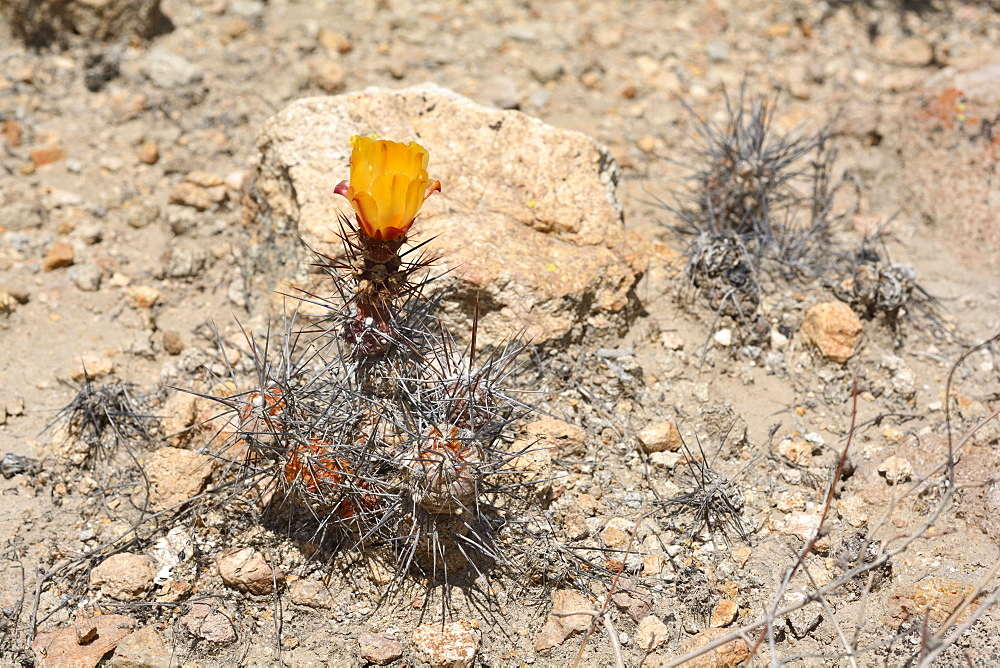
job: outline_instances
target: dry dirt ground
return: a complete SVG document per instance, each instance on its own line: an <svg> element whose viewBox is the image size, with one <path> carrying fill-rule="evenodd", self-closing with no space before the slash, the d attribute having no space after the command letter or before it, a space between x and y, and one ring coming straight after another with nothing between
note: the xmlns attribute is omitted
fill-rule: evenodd
<svg viewBox="0 0 1000 668"><path fill-rule="evenodd" d="M241 224L240 186L256 158L255 135L266 118L297 97L432 81L485 104L504 106L589 135L608 146L625 171L620 190L626 226L649 243L648 269L636 288L637 312L621 340L588 338L537 354L547 413L585 430L579 448L554 453L555 497L527 529L547 548L463 592L457 587L443 617L479 627L478 666L570 665L581 648L580 665L612 665L611 634L602 626L536 652L557 589L588 593L614 625L626 665L660 665L706 641L705 628L746 629L741 642L758 643L753 665L915 665L931 654L943 665L1000 665L996 606L1000 496L996 418L999 361L989 345L954 366L969 347L1000 332L1000 244L983 211L996 206L996 154L987 152L998 105L982 113L975 159L954 169L992 198L965 201L933 175L954 153L918 136L921 87L938 74L1000 60L1000 12L986 2L495 2L323 2L319 0L164 0L171 29L144 40L24 47L0 24L0 122L0 456L9 454L0 486L0 664L33 664L32 639L96 613L123 614L159 635L134 644L155 665L362 665L359 633L387 633L403 644L396 666L430 660L410 642L418 624L442 622L441 592L413 578L386 598L386 575L357 555L328 555L220 500L177 520L164 513L129 534L140 477L127 452L146 463L170 430L154 423L152 445L126 435L126 446L96 468L76 465L62 442L57 418L81 387L81 357L98 385L125 380L150 414L162 416L177 388L201 388L214 371L227 374L215 338L239 341L240 325L261 330L269 297L240 290L249 231ZM888 222L883 251L913 270L920 286L937 299L933 319L910 313L894 332L882 317L865 320L860 349L844 364L824 359L798 331L810 306L834 298L822 280L772 278L761 281L766 318L781 335L747 351L735 323L717 315L684 281L676 216L658 203L685 191L697 137L695 113L725 121L725 90L735 95L743 82L751 93L778 96L774 130L835 128L835 175L849 174L854 194L835 204L857 213L839 221L832 237L843 247L859 244L866 225ZM90 570L123 545L132 553L163 556L157 545L174 551L174 591L160 584L124 604L88 585ZM222 549L253 546L282 574L276 594L255 595L223 585L214 563ZM670 420L692 452L646 455L636 439L641 429ZM200 171L204 209L168 201L171 188ZM966 122L963 99L944 96L930 113L944 114L938 136ZM215 637L189 622L196 602L225 613ZM703 495L713 526L699 528L691 506L661 503L691 492ZM754 627L755 622L820 590L817 601ZM609 596L618 558L633 594ZM319 582L331 593L321 602L302 593L302 581ZM826 490L840 474L832 504Z"/></svg>

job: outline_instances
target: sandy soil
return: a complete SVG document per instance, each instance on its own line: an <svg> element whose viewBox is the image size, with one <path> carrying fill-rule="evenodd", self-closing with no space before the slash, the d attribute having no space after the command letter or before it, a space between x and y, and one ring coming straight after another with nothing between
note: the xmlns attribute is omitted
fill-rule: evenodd
<svg viewBox="0 0 1000 668"><path fill-rule="evenodd" d="M331 555L216 498L204 511L150 519L130 535L141 477L124 447L98 468L77 465L60 437L58 411L77 396L82 358L98 384L125 380L156 416L177 405L175 388L203 389L212 372L227 374L215 337L238 342L241 326L262 330L269 296L240 293L249 230L241 224L240 186L257 155L254 140L262 121L296 97L433 81L488 105L514 106L553 125L579 130L608 145L626 174L620 189L627 227L649 242L648 270L634 291L641 307L623 340L591 338L539 353L538 381L552 392L543 410L586 431L579 450L555 454L556 500L538 512L535 558L452 596L447 619L474 622L482 633L477 665L570 665L584 641L579 633L542 652L535 649L557 590L587 591L602 605L614 574L558 573L567 551L604 566L611 527L635 529L639 555L663 557L662 569L643 564L627 574L635 594L608 606L628 665L656 665L691 648L684 643L712 625L732 631L821 588L822 600L745 634L751 644L763 638L754 662L800 665L914 665L959 623L970 622L937 658L944 666L1000 662L995 614L974 610L996 592L998 433L992 413L999 386L995 346L977 350L948 377L964 350L1000 332L999 251L953 218L936 219L909 193L915 175L903 160L921 87L940 71L988 60L1000 36L1000 14L987 3L828 2L504 2L436 3L202 0L162 3L173 29L148 40L26 49L0 23L0 122L0 239L0 453L28 457L0 480L0 663L31 665L34 633L63 629L81 615L123 613L160 634L171 665L361 665L358 634L390 632L406 647L393 665L421 664L410 635L419 624L441 621L441 588L427 592L415 578L390 595L380 567L352 554ZM694 110L712 120L725 120L725 91L736 92L744 81L754 94L778 96L774 130L837 128L835 174L849 174L860 195L836 200L841 212L858 202L861 215L840 222L832 237L844 248L859 244L864 221L891 221L884 248L937 302L934 319L907 316L895 333L879 318L865 321L861 349L844 365L826 360L803 341L799 328L810 306L834 298L821 280L763 280L766 318L787 328L787 341L750 352L715 335L735 327L685 287L675 215L656 202L683 193L697 142ZM174 576L191 586L179 595L157 586L135 602L120 603L88 587L88 573L116 548L147 555L176 526L187 540ZM258 548L286 579L276 595L252 595L223 585L213 563L221 549ZM740 502L727 530L691 532L692 515L662 501L722 480L718 493ZM696 455L702 447L713 477L693 482L682 460L643 453L636 434L670 419ZM214 643L183 622L193 601L220 606L233 620L235 639ZM208 174L214 198L204 210L169 202L171 188L197 170ZM333 595L328 607L291 601L292 585L303 580L321 580ZM610 638L599 628L585 644L580 665L612 665ZM829 480L842 472L821 538L808 541L825 507ZM667 633L649 648L638 622L652 614ZM155 425L152 445L125 438L141 462L171 429ZM892 552L891 565L841 578L857 563ZM837 468L853 422L856 426L844 470ZM987 179L989 170L969 168L969 179ZM972 606L945 620L966 597ZM632 552L609 548L626 562Z"/></svg>

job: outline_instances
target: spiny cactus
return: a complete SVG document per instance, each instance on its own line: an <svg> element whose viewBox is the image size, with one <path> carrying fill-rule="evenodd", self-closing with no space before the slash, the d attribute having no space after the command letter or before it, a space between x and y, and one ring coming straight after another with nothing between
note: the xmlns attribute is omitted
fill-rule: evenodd
<svg viewBox="0 0 1000 668"><path fill-rule="evenodd" d="M348 199L355 212L354 222L343 216L338 222L343 253L335 258L318 254L316 263L332 281L330 295L303 294L302 300L327 306L328 313L308 327L295 330L301 318L292 317L275 351L253 345L259 384L254 390L221 400L234 410L235 439L246 447L242 473L249 479L269 478L277 500L305 508L321 526L336 528L362 548L391 548L402 574L414 567L439 577L461 565L479 573L482 564L504 560L495 533L505 523L499 506L514 507L510 462L520 453L507 451L512 423L532 409L509 384L519 369L523 345L510 342L486 354L476 354L475 324L467 348L460 345L433 313L441 298L426 270L433 261L409 244L408 233L424 200L442 187L427 175L428 153L418 144L353 137L350 176L334 190Z"/></svg>
<svg viewBox="0 0 1000 668"><path fill-rule="evenodd" d="M831 182L835 152L829 149L827 133L779 133L773 127L774 102L766 98L747 99L744 87L735 101L727 96L724 123L717 124L691 111L698 139L690 176L694 192L674 205L660 202L679 218L671 229L687 238L685 253L688 260L685 272L689 284L719 312L743 324L756 324L761 299L760 274L819 275L827 264L823 256L829 245L830 228L836 219L831 212L834 192L840 184Z"/></svg>

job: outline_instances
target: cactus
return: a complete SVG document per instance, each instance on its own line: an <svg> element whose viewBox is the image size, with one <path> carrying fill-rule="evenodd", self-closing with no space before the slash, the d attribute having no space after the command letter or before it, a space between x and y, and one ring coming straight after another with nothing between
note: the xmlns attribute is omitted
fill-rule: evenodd
<svg viewBox="0 0 1000 668"><path fill-rule="evenodd" d="M463 348L433 313L441 298L426 270L434 262L409 245L408 234L425 199L442 188L440 182L427 178L428 153L418 144L353 137L350 177L334 189L351 203L356 219L339 219L342 254L336 258L317 254L317 264L332 281L331 296L304 294L301 299L328 305L328 314L312 327L295 331L300 318L292 317L276 351L254 345L258 388L223 400L234 412L235 440L244 444L243 474L247 480L270 479L276 500L307 510L323 528L332 527L363 550L389 548L401 574L413 570L444 576L457 566L504 561L494 534L504 523L497 499L514 494L509 463L521 453L507 451L512 423L532 409L507 385L520 368L523 345L511 341L489 353L477 355L475 324L467 347ZM506 499L500 504L508 509L517 505Z"/></svg>

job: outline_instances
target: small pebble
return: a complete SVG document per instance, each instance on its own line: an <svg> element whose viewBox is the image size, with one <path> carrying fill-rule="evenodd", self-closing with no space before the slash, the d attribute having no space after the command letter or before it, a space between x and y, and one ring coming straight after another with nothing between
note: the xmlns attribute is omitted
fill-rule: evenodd
<svg viewBox="0 0 1000 668"><path fill-rule="evenodd" d="M675 424L669 420L660 423L648 426L641 430L637 435L638 442L645 453L654 453L666 451L675 452L681 448L682 439Z"/></svg>
<svg viewBox="0 0 1000 668"><path fill-rule="evenodd" d="M479 85L479 98L493 104L502 109L518 109L521 105L521 95L512 79L504 76L496 76L488 79Z"/></svg>
<svg viewBox="0 0 1000 668"><path fill-rule="evenodd" d="M77 265L70 268L68 275L74 283L81 291L91 292L97 291L100 287L102 272L100 268L93 264L88 263Z"/></svg>
<svg viewBox="0 0 1000 668"><path fill-rule="evenodd" d="M651 153L655 151L657 147L657 139L652 135L647 134L642 136L637 140L636 144L639 149L647 153Z"/></svg>
<svg viewBox="0 0 1000 668"><path fill-rule="evenodd" d="M57 242L50 247L42 263L42 269L45 271L51 271L55 269L67 267L72 265L74 261L74 252L73 248L70 244L63 242Z"/></svg>
<svg viewBox="0 0 1000 668"><path fill-rule="evenodd" d="M92 380L104 377L113 373L115 368L114 362L109 357L98 357L94 355L82 355L77 358L76 363L72 369L71 374L72 379L78 381L88 378Z"/></svg>
<svg viewBox="0 0 1000 668"><path fill-rule="evenodd" d="M169 203L192 207L200 211L208 210L213 206L214 202L207 189L189 182L182 182L174 185L171 189L169 196Z"/></svg>
<svg viewBox="0 0 1000 668"><path fill-rule="evenodd" d="M540 83L544 84L556 80L561 77L564 72L564 66L547 55L538 55L529 65L529 69L533 77Z"/></svg>
<svg viewBox="0 0 1000 668"><path fill-rule="evenodd" d="M236 631L231 620L233 615L224 609L220 609L214 605L199 602L192 605L190 611L181 617L180 621L186 626L189 632L198 637L211 642L225 643L234 641L237 637Z"/></svg>
<svg viewBox="0 0 1000 668"><path fill-rule="evenodd" d="M150 141L142 144L139 148L138 153L138 157L141 162L148 165L152 165L159 161L160 156L158 146L155 142Z"/></svg>
<svg viewBox="0 0 1000 668"><path fill-rule="evenodd" d="M717 63L728 62L730 55L730 48L726 41L719 39L715 39L708 42L706 49L706 54L712 62Z"/></svg>
<svg viewBox="0 0 1000 668"><path fill-rule="evenodd" d="M179 333L173 330L167 330L162 332L162 339L164 350L169 354L173 356L178 355L184 351L185 345Z"/></svg>
<svg viewBox="0 0 1000 668"><path fill-rule="evenodd" d="M725 627L732 623L736 618L738 611L738 605L735 601L727 599L723 599L718 602L711 615L709 627L716 628Z"/></svg>
<svg viewBox="0 0 1000 668"><path fill-rule="evenodd" d="M713 335L713 339L716 344L722 347L728 347L732 345L732 329L724 328L719 330Z"/></svg>
<svg viewBox="0 0 1000 668"><path fill-rule="evenodd" d="M337 58L319 57L310 60L308 64L310 81L324 92L335 93L343 90L346 85L346 70L342 63Z"/></svg>
<svg viewBox="0 0 1000 668"><path fill-rule="evenodd" d="M367 632L363 632L358 635L361 656L364 660L376 665L386 665L401 658L404 652L404 647L392 634L386 633L377 634Z"/></svg>
<svg viewBox="0 0 1000 668"><path fill-rule="evenodd" d="M32 149L30 153L32 167L38 167L50 164L65 159L66 153L63 149L56 146L49 146L40 148Z"/></svg>
<svg viewBox="0 0 1000 668"><path fill-rule="evenodd" d="M879 466L878 471L886 480L891 485L902 483L910 479L913 473L913 466L908 460L897 456L892 456L884 460Z"/></svg>
<svg viewBox="0 0 1000 668"><path fill-rule="evenodd" d="M156 304L160 296L159 290L151 286L131 286L128 290L129 304L135 308L150 308Z"/></svg>
<svg viewBox="0 0 1000 668"><path fill-rule="evenodd" d="M670 629L657 617L651 614L639 621L635 636L635 642L641 649L647 652L654 650L666 642L670 639Z"/></svg>
<svg viewBox="0 0 1000 668"><path fill-rule="evenodd" d="M160 214L159 208L154 205L141 204L128 207L125 212L125 221L131 228L140 229L145 227L156 220Z"/></svg>
<svg viewBox="0 0 1000 668"><path fill-rule="evenodd" d="M156 570L153 560L145 555L130 553L119 553L109 557L90 572L90 588L100 588L103 595L122 601L136 601L142 599L153 587Z"/></svg>
<svg viewBox="0 0 1000 668"><path fill-rule="evenodd" d="M217 555L215 560L220 576L225 584L238 589L252 594L261 595L273 592L276 575L261 553L249 547L238 547L225 550Z"/></svg>

